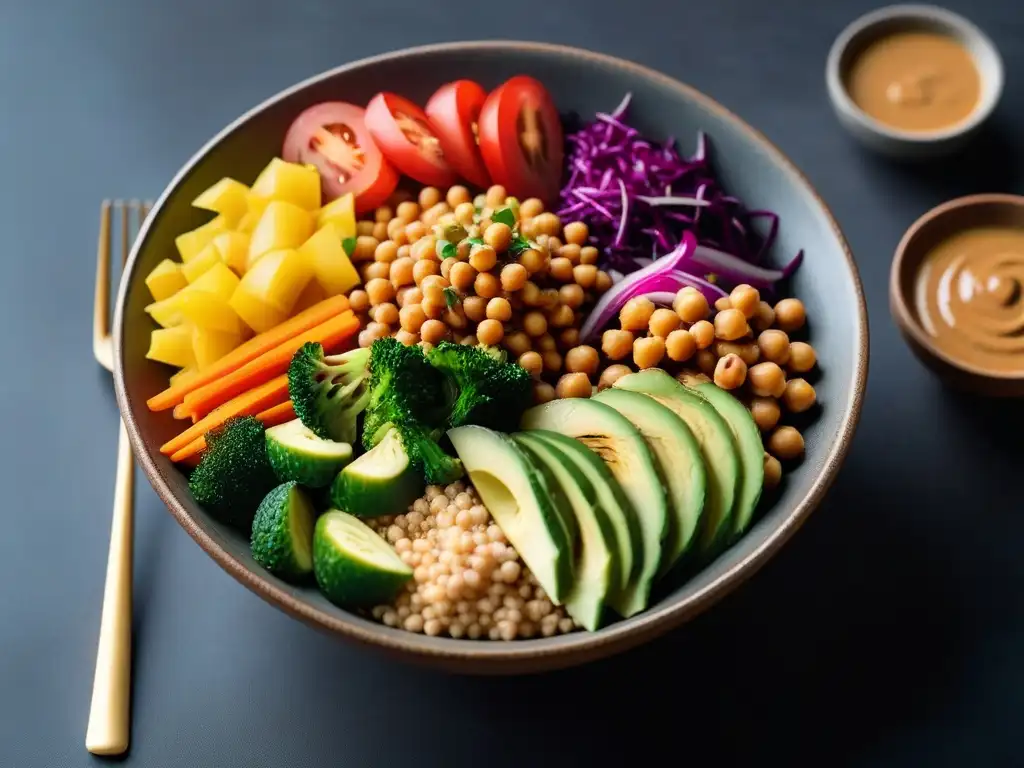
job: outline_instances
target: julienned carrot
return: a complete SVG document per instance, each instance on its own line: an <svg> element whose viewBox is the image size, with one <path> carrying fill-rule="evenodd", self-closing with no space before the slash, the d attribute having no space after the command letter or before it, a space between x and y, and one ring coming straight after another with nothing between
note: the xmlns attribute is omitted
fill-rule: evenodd
<svg viewBox="0 0 1024 768"><path fill-rule="evenodd" d="M222 425L227 419L236 416L256 415L273 406L278 405L288 399L288 383L286 374L280 376L239 395L186 429L161 447L161 452L166 455L172 455L211 430Z"/></svg>
<svg viewBox="0 0 1024 768"><path fill-rule="evenodd" d="M347 298L339 295L326 299L269 330L250 339L201 372L196 373L174 384L148 400L147 404L151 411L167 410L182 402L187 394L230 373L284 342L346 311L350 307Z"/></svg>
<svg viewBox="0 0 1024 768"><path fill-rule="evenodd" d="M292 402L290 400L267 409L255 416L267 429L292 420L296 417ZM188 466L193 467L197 465L202 453L206 448L205 436L201 436L173 454L170 458L176 463L182 463Z"/></svg>
<svg viewBox="0 0 1024 768"><path fill-rule="evenodd" d="M187 405L183 402L175 406L172 413L174 418L181 420L192 418L191 413Z"/></svg>
<svg viewBox="0 0 1024 768"><path fill-rule="evenodd" d="M320 342L328 353L335 350L358 331L359 322L354 313L347 311L280 344L257 358L219 379L211 382L187 395L183 403L193 417L201 418L218 406L278 375L285 373L296 351L307 342Z"/></svg>

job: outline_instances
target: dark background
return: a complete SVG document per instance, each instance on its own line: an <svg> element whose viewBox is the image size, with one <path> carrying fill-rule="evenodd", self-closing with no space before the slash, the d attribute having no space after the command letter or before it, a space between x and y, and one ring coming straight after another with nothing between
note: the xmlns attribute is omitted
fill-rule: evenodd
<svg viewBox="0 0 1024 768"><path fill-rule="evenodd" d="M118 416L108 377L91 358L90 325L98 204L103 197L155 197L182 163L222 126L281 87L346 61L416 43L499 37L570 43L635 60L695 85L765 132L805 171L840 220L859 263L871 317L870 389L853 449L825 505L751 583L682 630L636 652L578 670L524 679L462 679L404 666L314 632L281 614L229 578L176 525L140 475L137 509L133 747L126 763L139 766L487 766L590 765L616 754L631 764L1003 766L1024 764L1018 745L1024 700L1024 584L1020 405L979 401L945 392L905 349L887 313L887 280L891 254L905 227L943 199L974 191L1022 192L1024 17L1016 0L950 1L991 35L1005 56L1008 87L990 127L963 157L917 169L899 169L858 150L832 119L822 73L829 44L845 24L875 4L859 0L687 0L458 2L355 2L72 0L45 3L2 0L0 18L0 454L4 507L0 531L0 766L57 768L94 764L84 747L109 528Z"/></svg>

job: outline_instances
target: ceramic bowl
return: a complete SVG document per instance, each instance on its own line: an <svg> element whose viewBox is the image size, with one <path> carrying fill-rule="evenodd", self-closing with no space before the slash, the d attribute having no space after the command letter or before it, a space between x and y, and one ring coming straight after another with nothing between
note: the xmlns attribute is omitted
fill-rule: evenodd
<svg viewBox="0 0 1024 768"><path fill-rule="evenodd" d="M992 225L1024 227L1024 196L1004 194L979 194L955 199L942 204L925 213L907 230L897 247L892 263L890 277L890 306L892 315L904 338L916 356L945 382L956 389L991 396L1024 396L1024 374L988 371L948 354L936 346L932 338L925 330L917 314L914 301L915 284L923 260L936 243L954 233L970 227Z"/></svg>
<svg viewBox="0 0 1024 768"><path fill-rule="evenodd" d="M567 666L602 657L647 641L701 612L758 570L801 525L832 483L845 456L860 412L866 377L868 336L865 305L857 270L840 229L822 200L792 163L760 134L707 96L664 75L623 60L567 47L517 42L480 42L436 45L400 51L341 66L286 89L234 121L186 163L159 198L132 251L118 299L116 314L116 386L119 403L138 463L177 521L225 570L268 602L323 630L414 659L465 672L518 673ZM780 493L743 539L695 576L660 595L647 611L594 632L511 642L488 642L424 636L388 627L331 605L315 588L292 586L270 575L251 558L248 538L212 518L191 499L185 476L159 452L159 446L181 428L168 413L150 413L145 400L166 386L168 369L145 359L152 324L143 309L150 300L143 277L174 248L174 237L207 218L189 205L199 192L226 175L250 183L269 159L279 153L285 129L302 109L322 100L341 99L364 104L380 89L396 91L422 104L440 83L469 76L489 89L522 72L545 82L561 111L589 115L614 108L625 92L632 92L636 127L656 138L681 137L685 145L695 142L698 129L709 133L714 160L725 186L753 207L770 207L782 217L776 249L780 262L803 248L808 256L793 280L792 291L806 303L812 341L819 354L821 377L816 386L822 414L806 431L806 459L788 476Z"/></svg>
<svg viewBox="0 0 1024 768"><path fill-rule="evenodd" d="M826 64L826 87L836 116L845 129L869 148L889 157L910 160L941 156L959 150L973 137L995 108L1002 94L1004 77L1001 56L989 37L969 20L945 9L929 5L893 5L867 13L854 21L840 33L831 47ZM908 30L936 32L950 36L961 43L971 53L980 73L982 89L978 104L968 118L956 125L938 131L918 132L900 130L881 123L861 110L852 100L845 85L845 78L850 65L865 46L885 35Z"/></svg>

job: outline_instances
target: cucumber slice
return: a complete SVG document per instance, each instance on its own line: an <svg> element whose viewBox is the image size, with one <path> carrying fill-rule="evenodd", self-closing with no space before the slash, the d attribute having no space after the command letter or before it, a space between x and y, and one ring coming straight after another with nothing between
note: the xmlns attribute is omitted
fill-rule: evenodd
<svg viewBox="0 0 1024 768"><path fill-rule="evenodd" d="M413 570L403 562L391 546L364 523L353 516L337 510L329 510L317 520L313 540L313 568L317 582L326 598L340 607L369 607L391 601L402 587L413 575Z"/></svg>
<svg viewBox="0 0 1024 768"><path fill-rule="evenodd" d="M292 421L265 430L268 459L275 473L281 482L294 481L312 488L320 488L330 485L336 474L352 460L352 448L350 444L322 439L304 425L298 418Z"/></svg>
<svg viewBox="0 0 1024 768"><path fill-rule="evenodd" d="M337 475L331 487L331 497L334 507L359 517L373 517L403 513L414 500L422 494L424 488L421 478L411 466L397 431L392 429L388 431L376 446L343 468Z"/></svg>
<svg viewBox="0 0 1024 768"><path fill-rule="evenodd" d="M260 504L253 522L251 544L251 551L254 559L270 572L288 581L299 582L313 571L313 559L312 550L315 513L309 500L295 482L287 482L272 490Z"/></svg>

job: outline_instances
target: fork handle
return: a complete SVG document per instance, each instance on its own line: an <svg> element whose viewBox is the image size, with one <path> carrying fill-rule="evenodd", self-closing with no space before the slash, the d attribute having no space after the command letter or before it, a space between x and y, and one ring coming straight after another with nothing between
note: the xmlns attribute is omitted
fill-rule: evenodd
<svg viewBox="0 0 1024 768"><path fill-rule="evenodd" d="M101 755L117 755L126 751L129 740L133 538L133 512L134 464L130 445L123 420L120 424L112 525L93 690L85 745L90 753Z"/></svg>

